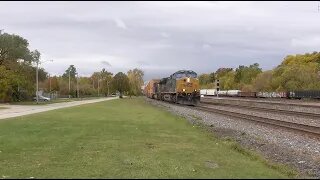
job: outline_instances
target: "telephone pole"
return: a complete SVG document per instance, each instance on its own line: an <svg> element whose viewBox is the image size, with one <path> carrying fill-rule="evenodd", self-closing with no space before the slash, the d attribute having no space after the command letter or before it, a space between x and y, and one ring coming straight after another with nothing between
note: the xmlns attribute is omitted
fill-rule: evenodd
<svg viewBox="0 0 320 180"><path fill-rule="evenodd" d="M51 94L51 75L49 73L49 82L50 92Z"/></svg>
<svg viewBox="0 0 320 180"><path fill-rule="evenodd" d="M100 80L98 76L98 78L98 98L99 96L99 82Z"/></svg>
<svg viewBox="0 0 320 180"><path fill-rule="evenodd" d="M71 90L70 85L70 68L69 71L69 100L71 96L70 93L70 88Z"/></svg>
<svg viewBox="0 0 320 180"><path fill-rule="evenodd" d="M77 72L77 96L79 99L79 92L78 79L79 77Z"/></svg>

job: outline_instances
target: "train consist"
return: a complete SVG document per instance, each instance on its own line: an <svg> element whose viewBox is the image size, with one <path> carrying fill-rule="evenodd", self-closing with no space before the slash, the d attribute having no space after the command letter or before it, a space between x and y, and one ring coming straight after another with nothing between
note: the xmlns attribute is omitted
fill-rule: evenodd
<svg viewBox="0 0 320 180"><path fill-rule="evenodd" d="M278 98L297 99L302 99L306 98L311 99L320 99L320 91L314 90L295 91L281 92L245 92L238 90L228 90L226 91L218 91L218 95L218 96L225 97L239 97L258 98ZM200 89L200 94L204 96L215 96L217 95L217 91L214 89Z"/></svg>
<svg viewBox="0 0 320 180"><path fill-rule="evenodd" d="M173 102L175 103L189 105L197 105L200 101L200 90L199 81L195 72L190 70L181 70L176 72L168 77L160 79L153 79L148 82L144 89L144 94L149 98L165 101Z"/></svg>

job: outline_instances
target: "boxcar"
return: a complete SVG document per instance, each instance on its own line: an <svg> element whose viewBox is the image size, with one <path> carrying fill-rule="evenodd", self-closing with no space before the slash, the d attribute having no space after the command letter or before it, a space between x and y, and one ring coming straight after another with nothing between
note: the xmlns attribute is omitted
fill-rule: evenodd
<svg viewBox="0 0 320 180"><path fill-rule="evenodd" d="M238 92L238 96L241 97L254 97L255 99L256 95L256 92L244 92L240 91L242 92Z"/></svg>
<svg viewBox="0 0 320 180"><path fill-rule="evenodd" d="M316 90L306 90L302 91L293 91L289 93L289 98L301 99L304 98L319 99L320 99L320 91Z"/></svg>

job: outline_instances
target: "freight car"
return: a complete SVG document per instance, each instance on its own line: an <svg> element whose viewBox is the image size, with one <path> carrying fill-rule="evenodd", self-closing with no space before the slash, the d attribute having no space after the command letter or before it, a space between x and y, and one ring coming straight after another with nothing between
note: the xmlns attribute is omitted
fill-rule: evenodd
<svg viewBox="0 0 320 180"><path fill-rule="evenodd" d="M223 97L235 97L254 98L277 98L296 99L320 99L320 90L307 90L293 91L273 92L246 92L238 90L226 90L224 91L218 91L218 95ZM207 93L210 91L217 91L214 89L201 89L201 95L205 96L216 95L216 93L212 94Z"/></svg>
<svg viewBox="0 0 320 180"><path fill-rule="evenodd" d="M256 95L258 98L288 98L288 92L257 92Z"/></svg>
<svg viewBox="0 0 320 180"><path fill-rule="evenodd" d="M320 91L318 90L305 90L303 91L296 91L288 92L288 98L293 99L300 99L304 98L315 99L320 99Z"/></svg>
<svg viewBox="0 0 320 180"><path fill-rule="evenodd" d="M153 79L149 81L147 85L146 85L144 90L145 94L148 98L157 99L158 85L158 84L160 80L158 79Z"/></svg>
<svg viewBox="0 0 320 180"><path fill-rule="evenodd" d="M181 70L176 72L169 77L163 78L159 81L157 90L157 99L159 100L172 102L180 104L193 105L197 105L200 101L200 90L199 81L195 72L190 70Z"/></svg>

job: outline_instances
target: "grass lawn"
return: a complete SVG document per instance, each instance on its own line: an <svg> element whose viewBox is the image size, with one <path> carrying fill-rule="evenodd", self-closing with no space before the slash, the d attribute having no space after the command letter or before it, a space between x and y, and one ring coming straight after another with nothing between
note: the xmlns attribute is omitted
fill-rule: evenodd
<svg viewBox="0 0 320 180"><path fill-rule="evenodd" d="M194 127L181 117L175 116L161 109L145 104L143 98L134 98L132 99L120 99L56 110L0 121L0 178L89 178L286 178L294 176L294 172L282 166L270 165L264 160L241 148L232 142L215 139L211 134L199 127Z"/></svg>

